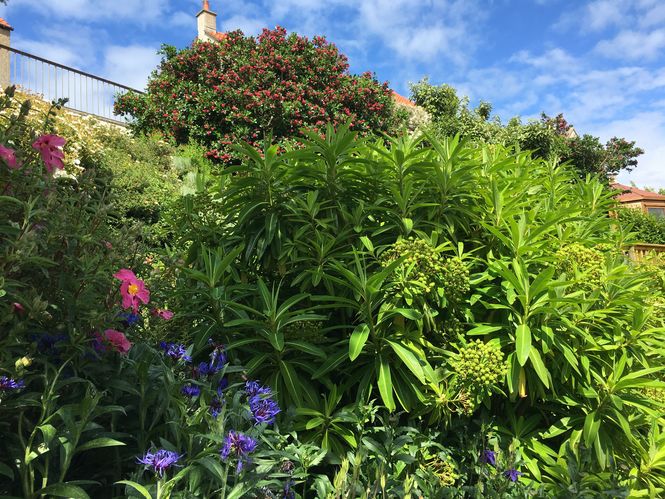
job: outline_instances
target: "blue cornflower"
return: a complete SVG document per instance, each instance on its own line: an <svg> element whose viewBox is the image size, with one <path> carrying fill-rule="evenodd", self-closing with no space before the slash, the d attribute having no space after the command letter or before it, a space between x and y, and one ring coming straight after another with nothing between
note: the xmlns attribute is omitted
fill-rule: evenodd
<svg viewBox="0 0 665 499"><path fill-rule="evenodd" d="M510 469L503 472L503 476L513 482L516 482L519 478L519 476L523 474L522 473L513 468Z"/></svg>
<svg viewBox="0 0 665 499"><path fill-rule="evenodd" d="M213 418L217 418L221 412L224 405L224 400L219 398L216 395L211 401L209 409L211 414Z"/></svg>
<svg viewBox="0 0 665 499"><path fill-rule="evenodd" d="M25 386L25 382L22 380L15 380L6 376L0 376L0 391L4 391L17 390L21 389Z"/></svg>
<svg viewBox="0 0 665 499"><path fill-rule="evenodd" d="M160 342L160 348L165 351L165 355L169 357L176 362L181 360L187 363L192 361L191 356L188 355L186 347L182 344L178 344L172 343Z"/></svg>
<svg viewBox="0 0 665 499"><path fill-rule="evenodd" d="M285 483L283 491L283 498L286 499L294 499L296 498L294 489L292 488L295 486L295 482L293 480L289 480Z"/></svg>
<svg viewBox="0 0 665 499"><path fill-rule="evenodd" d="M264 423L269 424L274 423L276 416L280 411L278 404L273 400L269 398L260 398L257 396L250 399L249 403L251 412L255 422L255 424L259 424Z"/></svg>
<svg viewBox="0 0 665 499"><path fill-rule="evenodd" d="M199 393L201 392L200 387L191 383L184 385L181 389L181 393L190 398L192 398L196 397L201 394Z"/></svg>
<svg viewBox="0 0 665 499"><path fill-rule="evenodd" d="M218 385L216 392L217 391L218 396L222 397L223 392L228 386L228 378L224 377L222 377L219 382Z"/></svg>
<svg viewBox="0 0 665 499"><path fill-rule="evenodd" d="M256 449L258 442L249 436L242 433L231 430L226 436L220 453L222 460L226 461L230 456L238 459L236 470L237 474L242 470L244 465L250 462L248 455Z"/></svg>
<svg viewBox="0 0 665 499"><path fill-rule="evenodd" d="M496 454L494 451L490 450L484 450L481 454L481 459L480 459L482 463L486 463L492 466L496 466Z"/></svg>
<svg viewBox="0 0 665 499"><path fill-rule="evenodd" d="M123 312L119 314L118 315L118 319L119 317L126 327L130 327L137 323L140 319L140 315L136 313L130 312Z"/></svg>
<svg viewBox="0 0 665 499"><path fill-rule="evenodd" d="M173 466L178 466L177 463L182 456L177 454L176 452L170 451L164 449L160 449L155 452L148 451L142 458L137 458L137 462L144 465L148 468L151 468L153 472L162 477L165 471L166 471Z"/></svg>
<svg viewBox="0 0 665 499"><path fill-rule="evenodd" d="M54 335L46 333L38 335L33 335L33 339L35 339L37 343L36 346L38 352L49 355L55 355L59 353L57 344L68 339L68 336L64 334Z"/></svg>
<svg viewBox="0 0 665 499"><path fill-rule="evenodd" d="M199 364L198 371L201 376L210 376L214 375L220 371L223 370L227 362L226 356L221 348L215 348L211 354L209 362L202 362Z"/></svg>
<svg viewBox="0 0 665 499"><path fill-rule="evenodd" d="M261 396L270 396L272 393L270 388L260 385L258 381L247 381L245 385L245 392L251 404L251 400L255 398L261 398Z"/></svg>

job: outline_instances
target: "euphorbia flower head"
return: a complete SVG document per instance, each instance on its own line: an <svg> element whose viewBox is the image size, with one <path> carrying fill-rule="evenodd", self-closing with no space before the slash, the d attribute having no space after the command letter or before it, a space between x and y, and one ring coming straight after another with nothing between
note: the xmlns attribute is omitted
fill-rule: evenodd
<svg viewBox="0 0 665 499"><path fill-rule="evenodd" d="M63 158L64 160L64 154L61 148L65 145L66 140L58 135L47 134L39 137L32 145L33 149L37 150L40 154L47 170L50 174L55 169L63 169L64 167Z"/></svg>
<svg viewBox="0 0 665 499"><path fill-rule="evenodd" d="M0 156L5 162L9 168L16 169L20 166L17 161L15 153L13 149L0 145Z"/></svg>
<svg viewBox="0 0 665 499"><path fill-rule="evenodd" d="M121 281L121 285L120 290L122 298L122 305L124 309L132 308L135 313L138 312L139 302L145 304L149 303L150 295L149 291L145 286L144 281L138 279L132 271L128 269L122 269L113 276Z"/></svg>

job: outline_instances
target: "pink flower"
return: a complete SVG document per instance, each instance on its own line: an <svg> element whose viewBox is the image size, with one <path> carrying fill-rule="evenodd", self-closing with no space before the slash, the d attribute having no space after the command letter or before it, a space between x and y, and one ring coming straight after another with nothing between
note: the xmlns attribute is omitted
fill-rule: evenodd
<svg viewBox="0 0 665 499"><path fill-rule="evenodd" d="M63 169L64 167L63 161L64 155L61 148L65 145L66 141L65 139L56 135L47 134L39 137L32 145L33 149L37 150L40 154L47 170L50 174L54 169Z"/></svg>
<svg viewBox="0 0 665 499"><path fill-rule="evenodd" d="M116 330L110 329L104 330L104 338L109 345L116 351L122 354L127 354L131 348L132 344L123 333Z"/></svg>
<svg viewBox="0 0 665 499"><path fill-rule="evenodd" d="M121 281L120 291L122 298L122 305L124 309L132 308L135 314L138 310L139 302L145 304L149 303L150 295L149 291L145 286L144 281L138 279L132 271L128 269L122 269L112 276Z"/></svg>
<svg viewBox="0 0 665 499"><path fill-rule="evenodd" d="M14 313L16 313L21 314L25 312L25 309L22 304L18 303L19 302L15 302L11 304L11 308Z"/></svg>
<svg viewBox="0 0 665 499"><path fill-rule="evenodd" d="M9 168L16 169L20 166L16 159L15 150L0 145L0 156L5 162Z"/></svg>
<svg viewBox="0 0 665 499"><path fill-rule="evenodd" d="M167 321L172 319L174 315L174 313L173 312L166 309L157 308L153 308L151 312L153 316L159 317Z"/></svg>

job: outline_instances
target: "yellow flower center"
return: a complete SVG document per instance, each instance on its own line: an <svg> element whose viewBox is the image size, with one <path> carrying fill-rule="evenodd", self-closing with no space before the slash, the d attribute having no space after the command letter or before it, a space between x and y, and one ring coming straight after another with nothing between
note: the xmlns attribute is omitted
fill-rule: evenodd
<svg viewBox="0 0 665 499"><path fill-rule="evenodd" d="M133 296L134 296L138 293L139 289L139 287L135 284L130 284L128 287L128 293Z"/></svg>

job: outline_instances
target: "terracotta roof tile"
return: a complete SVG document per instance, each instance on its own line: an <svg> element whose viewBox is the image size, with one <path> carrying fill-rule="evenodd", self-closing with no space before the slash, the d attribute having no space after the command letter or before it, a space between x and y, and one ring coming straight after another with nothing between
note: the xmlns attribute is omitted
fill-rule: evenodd
<svg viewBox="0 0 665 499"><path fill-rule="evenodd" d="M7 28L5 29L13 30L13 28L5 19L1 18L0 19L0 27Z"/></svg>
<svg viewBox="0 0 665 499"><path fill-rule="evenodd" d="M615 190L620 190L623 192L617 196L618 201L622 203L646 200L652 200L665 201L665 196L657 193L648 191L634 187L616 183L611 185Z"/></svg>
<svg viewBox="0 0 665 499"><path fill-rule="evenodd" d="M417 105L411 101L407 98L401 95L394 91L392 93L393 98L395 102L403 105L411 107L415 107Z"/></svg>

